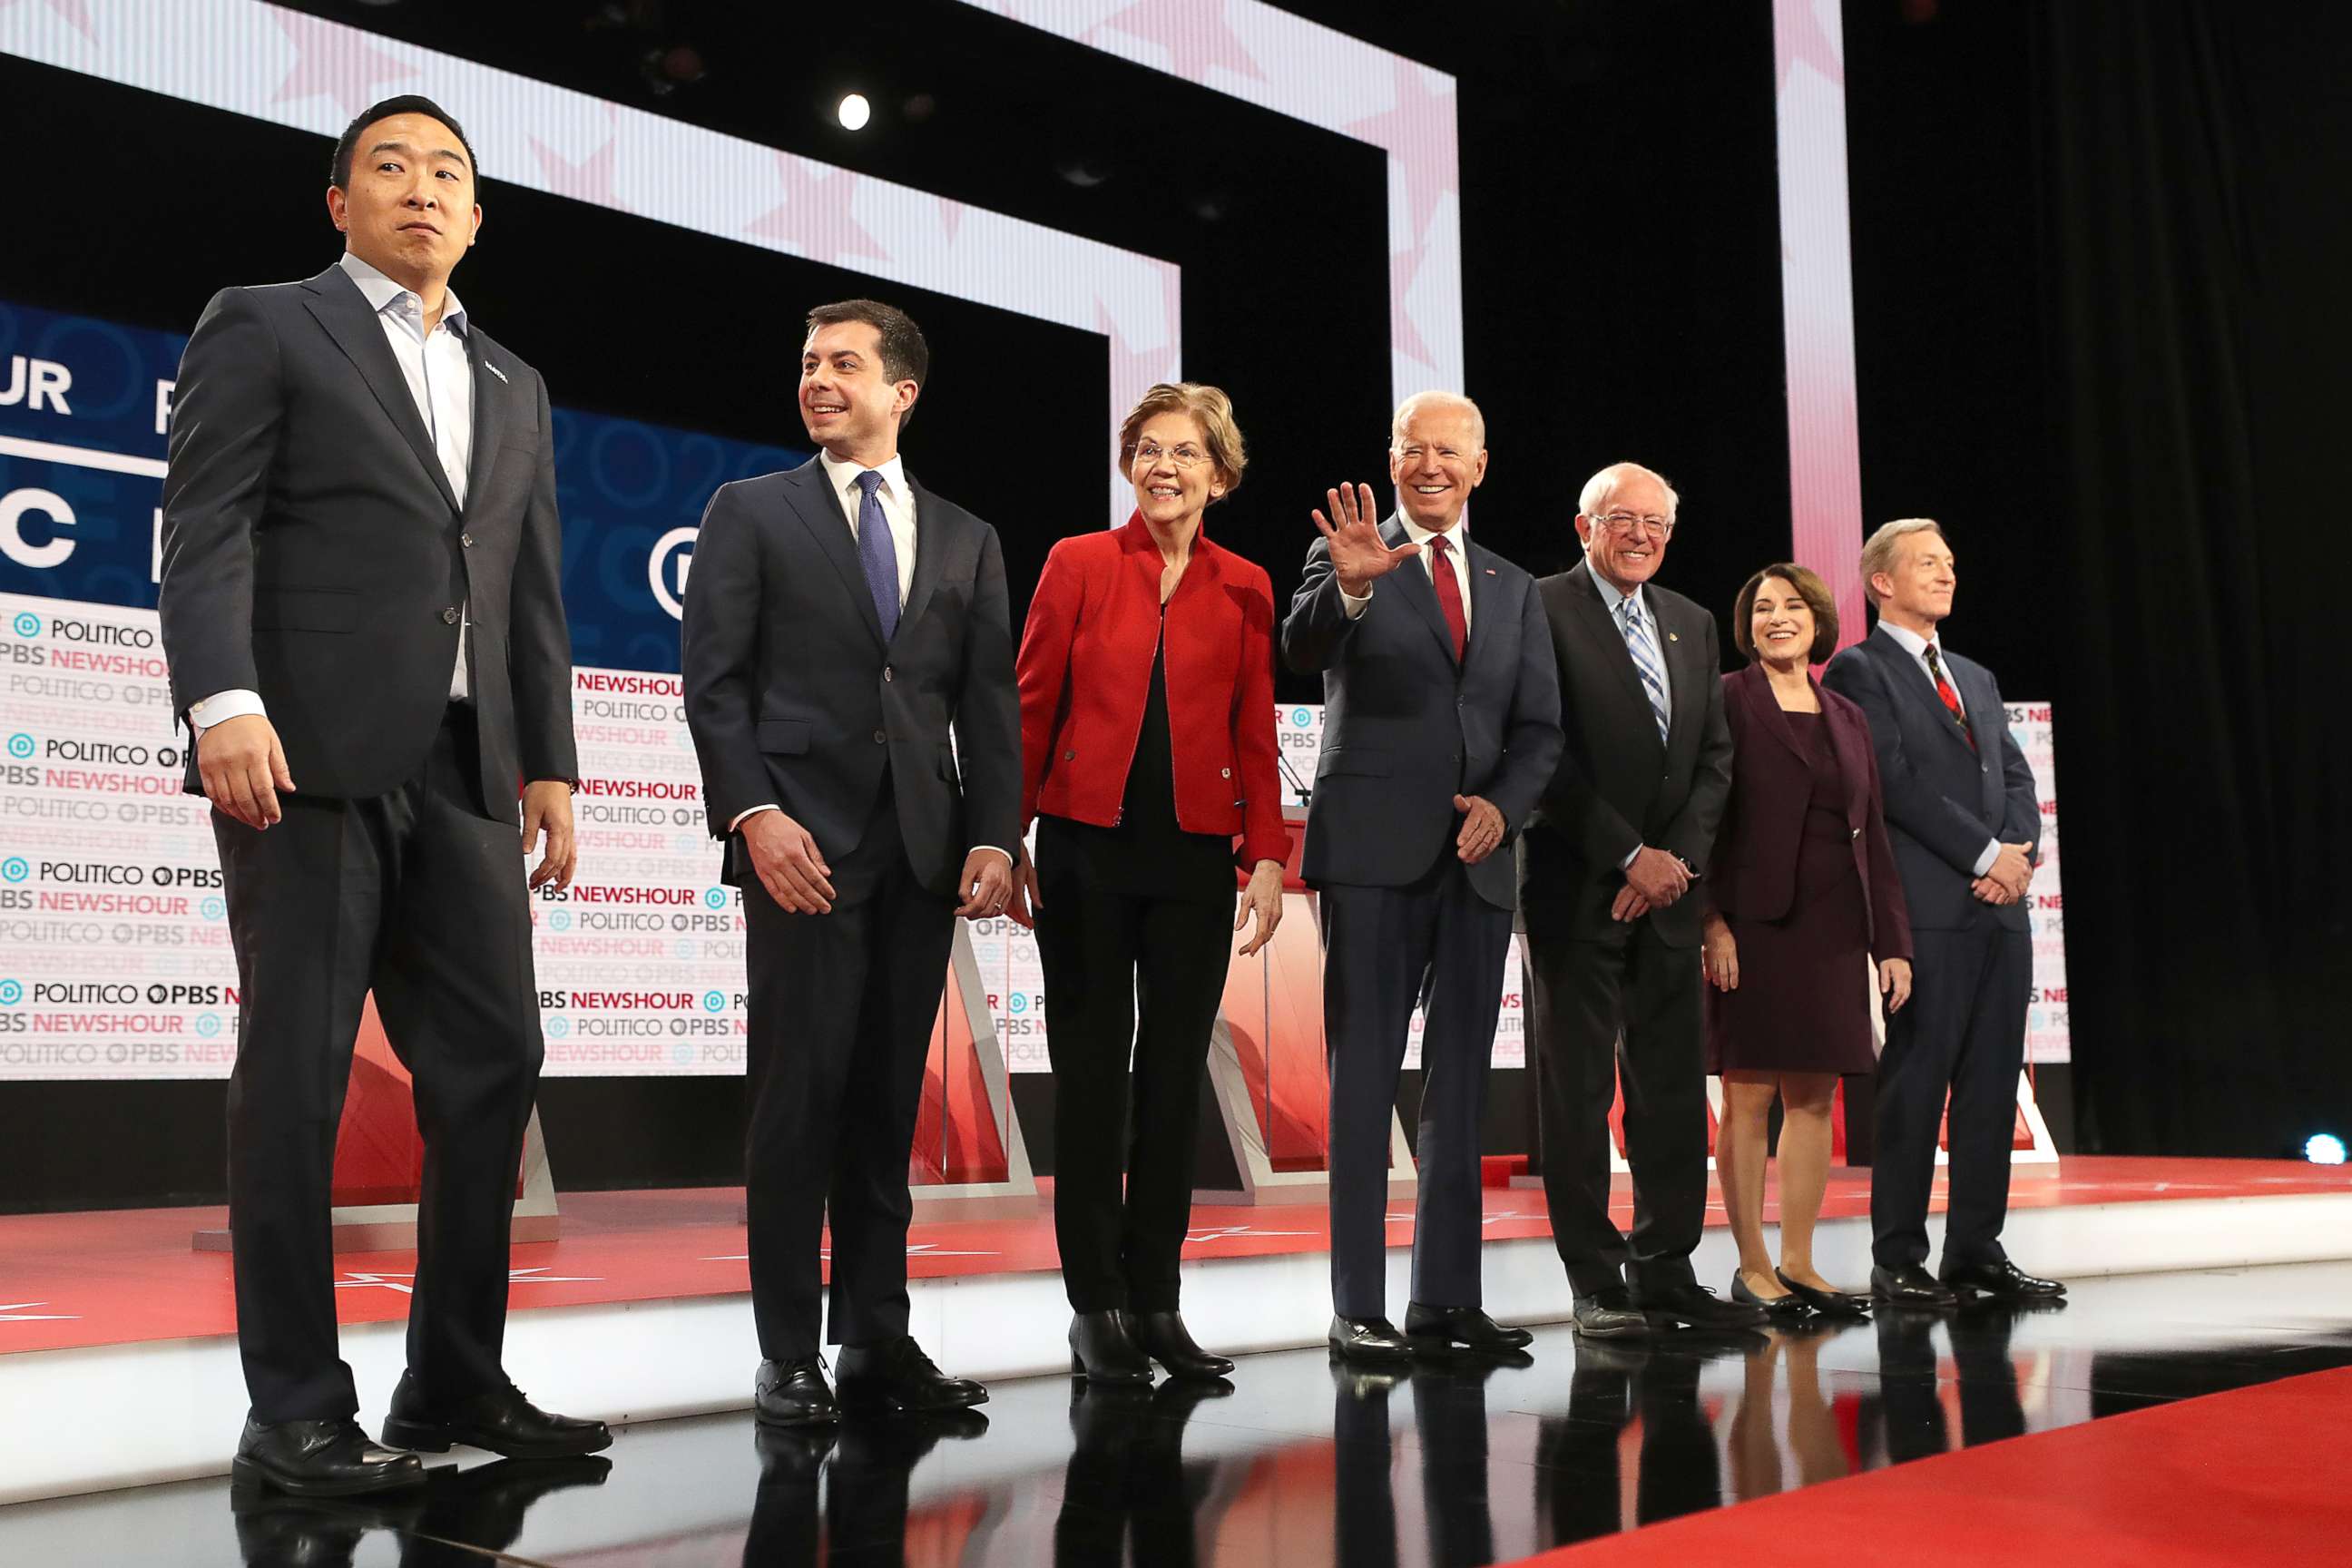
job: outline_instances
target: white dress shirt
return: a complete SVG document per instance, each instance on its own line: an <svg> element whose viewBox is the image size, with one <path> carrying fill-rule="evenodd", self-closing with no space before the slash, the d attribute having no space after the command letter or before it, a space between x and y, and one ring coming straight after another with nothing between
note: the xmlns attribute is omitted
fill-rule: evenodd
<svg viewBox="0 0 2352 1568"><path fill-rule="evenodd" d="M1935 647L1939 664L1944 662L1945 655L1938 639L1922 637L1911 629L1895 625L1882 617L1879 625L1909 656L1932 688L1937 678L1926 660L1929 647ZM1986 875L1998 857L2001 846L1996 836L1979 855L1972 874L1980 878ZM1946 679L1964 717L1966 713L1965 699L1961 697L1957 681L1948 675Z"/></svg>
<svg viewBox="0 0 2352 1568"><path fill-rule="evenodd" d="M897 568L899 604L904 607L910 590L917 549L915 499L903 473L902 458L896 454L872 469L884 477L876 493L891 532ZM819 460L827 483L841 506L853 542L856 544L863 492L857 479L866 469L859 465L835 458L829 450L820 450ZM762 812L782 810L775 803L765 803L742 810L730 823L730 832L740 828L744 821ZM992 849L1013 863L1013 854L996 846L973 846Z"/></svg>
<svg viewBox="0 0 2352 1568"><path fill-rule="evenodd" d="M1448 542L1446 557L1455 577L1460 594L1465 635L1471 626L1472 598L1467 553L1467 521L1459 521L1444 534ZM1433 587L1437 553L1430 548L1430 542L1439 536L1437 531L1422 527L1409 517L1400 517L1409 542L1422 547L1418 559L1425 576ZM1368 584L1364 595L1349 595L1343 586L1340 590L1343 614L1350 620L1360 618L1370 603L1372 584Z"/></svg>
<svg viewBox="0 0 2352 1568"><path fill-rule="evenodd" d="M460 507L467 499L472 444L473 384L466 345L467 316L454 290L446 293L442 316L430 335L425 331L422 298L347 250L338 262L372 305ZM190 720L196 734L229 718L267 712L257 691L234 688L191 704ZM469 697L466 639L470 633L469 605L463 623L448 694L454 702Z"/></svg>

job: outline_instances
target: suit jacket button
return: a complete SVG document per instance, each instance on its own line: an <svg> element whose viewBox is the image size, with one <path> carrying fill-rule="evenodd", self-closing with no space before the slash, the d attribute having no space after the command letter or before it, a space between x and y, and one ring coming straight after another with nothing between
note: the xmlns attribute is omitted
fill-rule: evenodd
<svg viewBox="0 0 2352 1568"><path fill-rule="evenodd" d="M891 667L886 666L883 674L883 679L887 684L893 680L893 671Z"/></svg>
<svg viewBox="0 0 2352 1568"><path fill-rule="evenodd" d="M465 532L460 535L461 545L467 548L472 548L474 542L470 532Z"/></svg>
<svg viewBox="0 0 2352 1568"><path fill-rule="evenodd" d="M445 624L454 625L460 619L459 611L453 606L443 610L441 617Z"/></svg>
<svg viewBox="0 0 2352 1568"><path fill-rule="evenodd" d="M886 731L882 730L877 730L872 736L876 744L887 744L887 736Z"/></svg>
<svg viewBox="0 0 2352 1568"><path fill-rule="evenodd" d="M1064 754L1064 761L1075 761L1075 751L1066 751Z"/></svg>
<svg viewBox="0 0 2352 1568"><path fill-rule="evenodd" d="M1850 837L1854 838L1859 838L1861 831L1857 826L1850 831Z"/></svg>
<svg viewBox="0 0 2352 1568"><path fill-rule="evenodd" d="M1230 779L1231 775L1231 770L1228 766L1227 768L1221 769L1221 777Z"/></svg>

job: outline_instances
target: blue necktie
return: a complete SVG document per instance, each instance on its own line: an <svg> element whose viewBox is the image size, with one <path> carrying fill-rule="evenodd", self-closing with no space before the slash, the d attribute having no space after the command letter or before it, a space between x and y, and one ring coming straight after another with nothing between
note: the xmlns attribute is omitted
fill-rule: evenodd
<svg viewBox="0 0 2352 1568"><path fill-rule="evenodd" d="M1637 600L1629 597L1621 601L1625 641L1638 676L1654 712L1662 743L1668 742L1670 724L1668 702L1657 646Z"/></svg>
<svg viewBox="0 0 2352 1568"><path fill-rule="evenodd" d="M857 543L859 558L887 644L894 635L900 615L898 560L892 533L877 492L885 477L877 469L859 472L856 481L863 493L858 510Z"/></svg>

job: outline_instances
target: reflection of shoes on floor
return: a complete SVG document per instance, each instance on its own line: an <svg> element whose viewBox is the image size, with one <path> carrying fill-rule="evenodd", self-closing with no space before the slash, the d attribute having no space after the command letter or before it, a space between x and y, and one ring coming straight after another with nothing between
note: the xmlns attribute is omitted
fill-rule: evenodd
<svg viewBox="0 0 2352 1568"><path fill-rule="evenodd" d="M835 1466L908 1472L943 1441L971 1441L985 1435L991 1426L988 1416L980 1411L966 1408L931 1411L878 1413L868 1415L853 1415L844 1422L834 1460Z"/></svg>
<svg viewBox="0 0 2352 1568"><path fill-rule="evenodd" d="M550 1494L576 1488L603 1486L612 1468L612 1461L600 1456L575 1456L543 1459L510 1458L469 1468L444 1467L429 1471L422 1532L484 1551L502 1553L520 1538L527 1510Z"/></svg>
<svg viewBox="0 0 2352 1568"><path fill-rule="evenodd" d="M836 1440L837 1427L830 1424L788 1426L754 1424L755 1450L760 1458L762 1485L776 1481L814 1480Z"/></svg>
<svg viewBox="0 0 2352 1568"><path fill-rule="evenodd" d="M1659 1342L1662 1354L1702 1360L1712 1360L1756 1353L1769 1347L1772 1337L1762 1329L1692 1329L1682 1331Z"/></svg>
<svg viewBox="0 0 2352 1568"><path fill-rule="evenodd" d="M1150 1407L1154 1415L1180 1422L1189 1419L1199 1405L1233 1396L1235 1391L1234 1384L1226 1379L1171 1378L1153 1390L1150 1395Z"/></svg>
<svg viewBox="0 0 2352 1568"><path fill-rule="evenodd" d="M1629 1375L1642 1372L1651 1362L1651 1352L1645 1344L1580 1337L1575 1347L1575 1366L1578 1372L1594 1370Z"/></svg>
<svg viewBox="0 0 2352 1568"><path fill-rule="evenodd" d="M1351 1362L1335 1353L1330 1359L1329 1368L1336 1390L1349 1398L1360 1401L1386 1394L1405 1382L1412 1371L1410 1362L1382 1363Z"/></svg>
<svg viewBox="0 0 2352 1568"><path fill-rule="evenodd" d="M420 1520L424 1508L414 1490L381 1497L325 1500L296 1496L265 1485L240 1482L230 1489L230 1507L242 1563L249 1568L340 1568L352 1563L361 1539L373 1528L406 1532Z"/></svg>

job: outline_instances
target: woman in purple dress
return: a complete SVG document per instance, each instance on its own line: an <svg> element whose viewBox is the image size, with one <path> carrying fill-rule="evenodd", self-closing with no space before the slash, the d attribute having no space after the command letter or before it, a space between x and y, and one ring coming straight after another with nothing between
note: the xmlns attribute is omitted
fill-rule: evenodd
<svg viewBox="0 0 2352 1568"><path fill-rule="evenodd" d="M1864 958L1874 959L1889 1013L1910 996L1911 931L1883 815L1880 779L1864 712L1813 680L1809 670L1837 647L1835 601L1816 574L1786 562L1765 567L1749 579L1733 607L1733 639L1751 663L1722 679L1735 752L1732 789L1704 885L1712 902L1704 931L1709 1068L1723 1079L1726 1106L1716 1149L1718 1175L1740 1257L1729 1295L1781 1317L1817 1311L1859 1316L1865 1300L1831 1286L1816 1270L1811 1250L1832 1153L1832 1104L1838 1077L1875 1070ZM1764 1237L1762 1213L1769 1116L1776 1093L1784 1108L1780 1144L1780 1258L1776 1268Z"/></svg>

